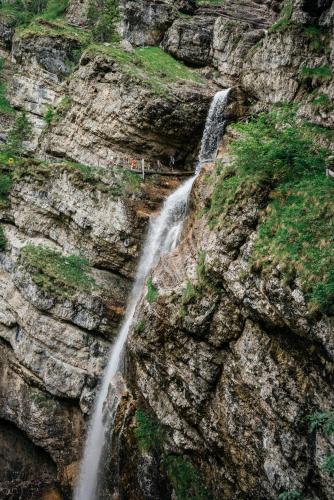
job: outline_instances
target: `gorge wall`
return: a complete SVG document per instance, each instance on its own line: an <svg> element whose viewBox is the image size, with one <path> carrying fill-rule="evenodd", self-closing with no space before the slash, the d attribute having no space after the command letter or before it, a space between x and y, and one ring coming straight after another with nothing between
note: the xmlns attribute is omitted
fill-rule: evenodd
<svg viewBox="0 0 334 500"><path fill-rule="evenodd" d="M296 118L312 124L315 141L331 150L333 121L334 6L332 1L229 0L209 2L186 0L119 0L113 24L113 40L92 39L91 2L71 0L59 19L38 15L22 24L13 8L0 8L1 81L6 107L0 112L0 139L5 146L16 118L23 109L31 125L24 158L14 158L14 167L1 157L0 200L0 440L0 498L71 498L98 382L125 309L149 217L157 213L164 198L173 191L195 164L206 115L213 95L221 88L233 88L224 116L233 123L283 102L297 105ZM228 125L215 164L205 165L194 186L180 245L161 260L150 277L152 301L143 293L126 351L125 376L127 386L116 419L114 440L106 441L104 476L100 481L99 498L111 498L116 489L123 499L245 498L266 499L291 494L282 498L332 499L334 478L321 467L325 457L333 452L333 439L319 430L309 433L308 415L333 410L333 309L311 308L297 265L293 277L286 280L282 263L263 269L254 256L263 221L272 208L274 184L266 179L234 189L233 145L240 133ZM320 217L333 220L333 210L328 203ZM153 174L141 179L141 159ZM233 203L218 202L220 193ZM325 234L319 246L328 245ZM93 4L103 11L103 2ZM128 167L136 160L134 172Z"/></svg>

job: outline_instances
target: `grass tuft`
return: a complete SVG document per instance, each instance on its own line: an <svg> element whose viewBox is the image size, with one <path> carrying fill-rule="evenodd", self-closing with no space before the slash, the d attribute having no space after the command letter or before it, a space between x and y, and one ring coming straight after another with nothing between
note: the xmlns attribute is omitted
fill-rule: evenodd
<svg viewBox="0 0 334 500"><path fill-rule="evenodd" d="M153 283L152 278L149 278L147 281L147 289L146 300L150 303L152 303L156 301L158 297L158 292Z"/></svg>
<svg viewBox="0 0 334 500"><path fill-rule="evenodd" d="M91 267L89 263L85 258L72 255L66 256L57 251L46 247L29 244L24 247L21 252L20 261L32 274L32 279L34 283L45 291L49 293L67 297L73 296L77 291L90 292L96 287L95 281L90 274Z"/></svg>

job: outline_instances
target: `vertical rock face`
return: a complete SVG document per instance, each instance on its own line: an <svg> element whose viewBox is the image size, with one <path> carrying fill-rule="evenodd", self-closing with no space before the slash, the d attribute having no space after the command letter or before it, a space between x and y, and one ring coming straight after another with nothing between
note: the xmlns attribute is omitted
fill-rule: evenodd
<svg viewBox="0 0 334 500"><path fill-rule="evenodd" d="M5 421L0 421L0 430L1 448L0 459L1 477L0 490L2 498L6 498L10 496L17 497L23 493L27 499L36 494L37 495L49 490L52 485L55 474L55 467L48 456L43 450L33 445L29 439L20 431L14 426ZM22 491L20 478L25 477L25 484L24 491Z"/></svg>
<svg viewBox="0 0 334 500"><path fill-rule="evenodd" d="M168 0L141 0L137 1L131 0L121 0L119 5L120 13L120 29L123 37L134 46L158 45L162 40L164 34L172 23L179 13L192 13L194 10L195 2L191 0L178 0L174 1Z"/></svg>
<svg viewBox="0 0 334 500"><path fill-rule="evenodd" d="M188 64L195 66L206 66L210 64L212 57L212 43L215 17L207 16L195 16L191 18L181 17L175 21L167 32L162 43L163 48L176 58L181 60Z"/></svg>
<svg viewBox="0 0 334 500"><path fill-rule="evenodd" d="M114 55L87 53L81 60L81 65L69 84L67 92L72 105L64 117L47 136L43 145L47 153L57 156L67 157L83 163L111 166L117 157L131 154L136 158L155 158L167 161L171 155L183 162L197 145L201 134L205 113L212 96L202 84L194 82L192 85L175 82L167 85L152 81L150 74L146 77L138 72L138 77L132 77L131 71L137 71L136 66L132 65L130 60L129 67L123 67ZM141 81L137 78L147 78Z"/></svg>
<svg viewBox="0 0 334 500"><path fill-rule="evenodd" d="M84 416L91 410L97 384L123 313L149 213L158 209L162 198L176 184L170 178L148 179L144 185L135 173L136 186L129 184L121 172L110 176L106 179L93 172L87 178L78 167L67 165L48 165L28 160L16 172L8 201L2 206L0 216L6 240L6 247L0 255L0 357L0 418L12 423L37 447L45 451L45 477L35 478L34 473L27 479L23 473L16 476L17 482L10 485L19 496L31 491L39 492L60 484L64 495L71 490L78 465L86 427ZM56 277L54 272L62 259L68 256L85 256L91 263L91 277L84 288L78 281L74 286L62 273ZM7 473L0 477L0 482L7 496ZM38 260L31 260L38 248Z"/></svg>
<svg viewBox="0 0 334 500"><path fill-rule="evenodd" d="M144 300L138 312L137 323L143 325L139 332L134 330L129 342L129 377L135 394L150 407L166 429L166 447L169 452L179 451L189 457L200 467L215 498L236 498L243 495L254 498L276 498L281 491L304 490L308 498L331 498L334 482L321 471L321 457L332 450L331 441L318 439L308 433L305 417L318 408L330 409L334 401L332 388L333 344L333 317L314 319L307 312L301 291L283 286L275 273L262 279L246 270L256 231L257 219L267 200L265 193L259 189L249 199L240 197L240 204L231 208L219 230L210 231L203 215L200 219L193 214L211 197L207 170L197 181L193 195L192 210L181 245L160 263L151 277L157 292L157 301L151 304ZM205 271L199 271L201 255L205 255Z"/></svg>
<svg viewBox="0 0 334 500"><path fill-rule="evenodd" d="M90 0L70 0L68 8L66 14L66 19L69 24L74 26L81 27L86 25L88 20L87 17L90 4Z"/></svg>
<svg viewBox="0 0 334 500"><path fill-rule="evenodd" d="M0 234L0 442L0 498L70 498L80 460L88 419L101 375L125 309L149 217L158 212L163 199L177 186L180 179L166 175L174 157L178 170L192 170L210 101L217 90L233 86L225 117L233 121L282 101L299 103L299 117L328 128L333 127L334 5L329 1L227 0L198 6L193 0L120 0L117 27L121 44L93 43L86 19L90 1L70 0L65 19L50 21L42 17L29 27L15 29L11 16L0 17L0 46L6 61L1 83L7 86L7 98L16 110L25 110L34 128L27 153L52 162L16 159L13 171L1 160L0 218L5 242ZM126 355L126 381L115 422L116 439L106 442L105 476L98 486L102 498L118 487L121 498L134 500L183 498L177 488L191 481L192 498L234 498L275 499L283 491L303 490L306 500L331 500L334 489L333 478L324 474L321 466L324 456L334 451L332 439L308 431L306 416L318 409L333 409L334 317L309 314L301 287L281 283L279 268L265 276L248 269L260 214L268 205L269 188L253 188L252 197L243 192L220 226L210 230L206 211L212 196L212 168L208 166L196 180L180 246L159 261L150 278L157 300L148 301L145 290L136 313ZM156 172L144 178L128 168L131 159L145 159L147 168ZM3 143L15 117L0 110L0 136ZM222 143L222 166L230 169L230 157ZM204 486L197 484L197 469L202 474ZM1 183L11 175L8 191ZM73 265L74 275L65 270Z"/></svg>

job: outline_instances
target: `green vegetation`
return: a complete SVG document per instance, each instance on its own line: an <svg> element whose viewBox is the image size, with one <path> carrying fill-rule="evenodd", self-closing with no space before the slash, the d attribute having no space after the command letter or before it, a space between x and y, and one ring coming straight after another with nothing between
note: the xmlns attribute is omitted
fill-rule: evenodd
<svg viewBox="0 0 334 500"><path fill-rule="evenodd" d="M70 109L72 102L71 98L68 96L64 96L59 103L57 107L57 111L59 115L63 115Z"/></svg>
<svg viewBox="0 0 334 500"><path fill-rule="evenodd" d="M180 307L179 312L180 317L183 318L186 316L187 312L187 306L194 303L200 298L201 294L201 290L197 285L195 286L192 282L188 281L185 288L183 289L181 299L181 303Z"/></svg>
<svg viewBox="0 0 334 500"><path fill-rule="evenodd" d="M24 151L24 142L30 139L32 131L32 127L28 119L25 111L21 111L17 116L13 126L8 134L6 143L4 147L4 151L7 155L12 156L16 156L21 157Z"/></svg>
<svg viewBox="0 0 334 500"><path fill-rule="evenodd" d="M141 178L139 174L135 172L132 172L127 170L123 170L122 173L122 183L125 188L125 191L129 193L136 193L140 189L141 183Z"/></svg>
<svg viewBox="0 0 334 500"><path fill-rule="evenodd" d="M127 52L115 46L97 45L91 45L87 50L90 52L101 52L114 59L122 68L124 72L140 83L148 86L158 94L164 94L169 91L165 86L171 83L186 81L191 81L200 84L204 84L204 81L200 75L187 67L182 63L178 61L158 47L137 48L131 52Z"/></svg>
<svg viewBox="0 0 334 500"><path fill-rule="evenodd" d="M308 39L308 43L311 50L317 52L326 54L329 50L330 35L327 29L317 26L308 26L303 28L304 33Z"/></svg>
<svg viewBox="0 0 334 500"><path fill-rule="evenodd" d="M208 500L211 498L207 490L203 485L198 471L189 460L180 455L170 454L164 457L163 462L164 468L166 469L167 475L174 489L177 500L187 500L191 499L196 500Z"/></svg>
<svg viewBox="0 0 334 500"><path fill-rule="evenodd" d="M308 416L307 419L309 423L309 432L322 431L326 436L330 437L334 435L334 410L323 412L316 412ZM326 455L322 462L321 466L322 470L330 475L334 475L334 452Z"/></svg>
<svg viewBox="0 0 334 500"><path fill-rule="evenodd" d="M205 6L203 5L212 6L220 6L224 5L225 1L226 0L197 0L196 2L198 6Z"/></svg>
<svg viewBox="0 0 334 500"><path fill-rule="evenodd" d="M4 83L2 82L0 82L0 113L3 114L7 114L14 113L14 108L11 106L6 97L6 87Z"/></svg>
<svg viewBox="0 0 334 500"><path fill-rule="evenodd" d="M53 107L49 106L43 116L43 118L48 127L50 127L54 121L56 114L56 113Z"/></svg>
<svg viewBox="0 0 334 500"><path fill-rule="evenodd" d="M302 498L302 494L297 490L289 490L291 491L286 491L281 493L278 497L278 500L301 500Z"/></svg>
<svg viewBox="0 0 334 500"><path fill-rule="evenodd" d="M71 99L67 96L65 96L60 102L56 108L49 106L43 116L43 118L48 127L52 126L57 124L61 118L61 116L65 114L70 108L71 104ZM67 64L70 65L70 62Z"/></svg>
<svg viewBox="0 0 334 500"><path fill-rule="evenodd" d="M182 304L183 305L187 305L194 302L195 300L198 296L198 291L196 287L189 281L188 281L183 291L181 300Z"/></svg>
<svg viewBox="0 0 334 500"><path fill-rule="evenodd" d="M46 22L41 18L37 18L27 25L25 25L17 29L14 37L23 39L31 37L35 35L54 37L58 37L61 36L64 40L68 40L73 45L72 49L68 51L68 55L67 66L74 66L79 60L83 49L85 49L92 41L92 34L81 29L66 25L62 20L58 20L50 22Z"/></svg>
<svg viewBox="0 0 334 500"><path fill-rule="evenodd" d="M45 0L44 1L45 6L42 10L41 9L39 13L41 13L43 18L47 20L54 20L59 18L63 16L65 13L68 6L68 0L47 0L45 3Z"/></svg>
<svg viewBox="0 0 334 500"><path fill-rule="evenodd" d="M143 333L145 330L145 321L143 320L139 320L141 321L138 321L135 325L134 329L136 333Z"/></svg>
<svg viewBox="0 0 334 500"><path fill-rule="evenodd" d="M5 83L0 81L0 114L11 114L15 112L14 108L12 107L6 97L6 88ZM0 74L4 66L4 59L0 57Z"/></svg>
<svg viewBox="0 0 334 500"><path fill-rule="evenodd" d="M90 273L91 268L88 261L84 258L73 255L67 256L63 255L59 252L47 247L29 244L24 247L21 252L20 261L32 274L32 279L35 284L47 292L58 295L68 297L72 296L78 291L90 292L96 287L95 282Z"/></svg>
<svg viewBox="0 0 334 500"><path fill-rule="evenodd" d="M63 168L64 168L70 171L72 170L74 173L79 174L80 178L84 181L87 182L96 181L97 179L95 170L90 166L79 163L73 162L67 162L64 164L62 164Z"/></svg>
<svg viewBox="0 0 334 500"><path fill-rule="evenodd" d="M149 278L147 281L147 289L146 300L150 303L152 303L156 301L158 296L158 292L154 285L153 286L152 278Z"/></svg>
<svg viewBox="0 0 334 500"><path fill-rule="evenodd" d="M254 260L264 268L279 265L287 281L293 280L298 276L312 311L320 310L329 314L334 314L334 241L333 237L334 223L334 185L333 180L326 178L323 172L302 179L298 182L287 184L277 189L268 208L266 217L260 226L257 240L254 249Z"/></svg>
<svg viewBox="0 0 334 500"><path fill-rule="evenodd" d="M315 67L312 68L305 66L302 67L299 74L302 81L308 83L313 87L315 87L332 79L333 75L333 72L330 66L326 65Z"/></svg>
<svg viewBox="0 0 334 500"><path fill-rule="evenodd" d="M276 108L269 113L261 113L255 118L235 126L235 130L241 134L241 138L233 142L232 151L235 158L234 167L241 175L253 177L259 176L257 180L264 183L269 182L274 184L299 180L301 176L324 172L325 160L327 152L316 145L309 139L307 131L302 124L298 123L296 117L297 108L284 106Z"/></svg>
<svg viewBox="0 0 334 500"><path fill-rule="evenodd" d="M116 23L119 17L118 8L118 0L90 0L90 3L88 11L88 16L91 26L94 40L98 42L117 42L119 39L116 29Z"/></svg>
<svg viewBox="0 0 334 500"><path fill-rule="evenodd" d="M162 468L166 473L171 484L175 492L177 500L186 500L190 499L197 500L210 500L211 496L207 490L203 485L200 474L188 458L174 454L168 454L163 451L163 445L167 436L165 430L157 420L142 409L136 410L136 426L134 433L139 449L143 451L154 451L162 454Z"/></svg>
<svg viewBox="0 0 334 500"><path fill-rule="evenodd" d="M19 0L9 1L4 0L1 4L0 9L0 14L10 20L13 26L23 25L22 26L28 25L35 17L40 17L48 21L54 20L64 15L68 5L68 0Z"/></svg>
<svg viewBox="0 0 334 500"><path fill-rule="evenodd" d="M280 16L277 22L273 25L271 27L269 30L271 32L283 32L293 25L294 24L291 19L293 12L293 3L291 0L287 0L284 4L280 14Z"/></svg>
<svg viewBox="0 0 334 500"><path fill-rule="evenodd" d="M261 114L247 122L234 126L240 135L231 145L234 158L232 166L217 177L210 204L207 208L208 219L211 227L229 223L226 218L232 209L245 206L252 198L257 197L260 204L270 203L261 220L251 259L252 265L257 269L265 272L279 265L283 278L290 283L298 276L305 293L311 310L333 314L334 284L334 208L332 203L334 192L334 182L325 176L325 160L329 152L319 146L317 129L306 124L297 122L295 108L279 107L269 113Z"/></svg>
<svg viewBox="0 0 334 500"><path fill-rule="evenodd" d="M138 443L139 448L144 451L148 451L154 449L160 449L162 445L165 435L163 428L157 420L139 408L136 412L136 427L134 433L136 439Z"/></svg>
<svg viewBox="0 0 334 500"><path fill-rule="evenodd" d="M12 180L11 176L2 172L0 174L0 207L5 207L8 203L8 195L11 189L12 185Z"/></svg>
<svg viewBox="0 0 334 500"><path fill-rule="evenodd" d="M334 434L334 410L324 412L316 412L310 415L308 415L307 420L309 424L309 432L313 432L317 430L322 430L325 434L330 435Z"/></svg>
<svg viewBox="0 0 334 500"><path fill-rule="evenodd" d="M321 466L323 471L327 473L332 476L334 476L334 454L329 454L327 455L326 455L323 461Z"/></svg>
<svg viewBox="0 0 334 500"><path fill-rule="evenodd" d="M0 227L0 251L3 252L6 248L6 238L3 226L1 224Z"/></svg>
<svg viewBox="0 0 334 500"><path fill-rule="evenodd" d="M327 94L322 93L318 95L313 99L312 104L315 108L320 109L326 112L327 113L334 110L334 103Z"/></svg>

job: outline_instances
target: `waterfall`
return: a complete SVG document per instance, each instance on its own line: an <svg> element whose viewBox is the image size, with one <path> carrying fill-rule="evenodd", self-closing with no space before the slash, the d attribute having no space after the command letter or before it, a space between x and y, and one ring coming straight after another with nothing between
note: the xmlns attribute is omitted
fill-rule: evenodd
<svg viewBox="0 0 334 500"><path fill-rule="evenodd" d="M230 89L216 93L211 104L209 112L206 121L204 132L202 138L199 156L199 163L200 167L207 162L213 161L216 154L220 139L223 137L226 124L223 113L229 98Z"/></svg>
<svg viewBox="0 0 334 500"><path fill-rule="evenodd" d="M137 305L141 299L144 291L146 280L151 270L162 255L174 249L178 243L182 230L183 223L187 210L188 199L197 173L180 186L165 200L159 216L151 219L148 232L139 263L135 280L128 302L123 322L116 340L111 350L108 364L105 370L91 421L78 483L74 496L76 500L94 500L96 495L98 472L103 449L106 428L103 416L103 406L108 394L109 385L113 382L117 384L117 373L119 372L125 345L135 313ZM203 158L208 159L210 154L213 159L220 138L223 132L225 124L223 112L228 96L229 90L218 92L212 102L207 119L201 147L199 162ZM115 400L113 404L112 418L115 418L118 404Z"/></svg>

